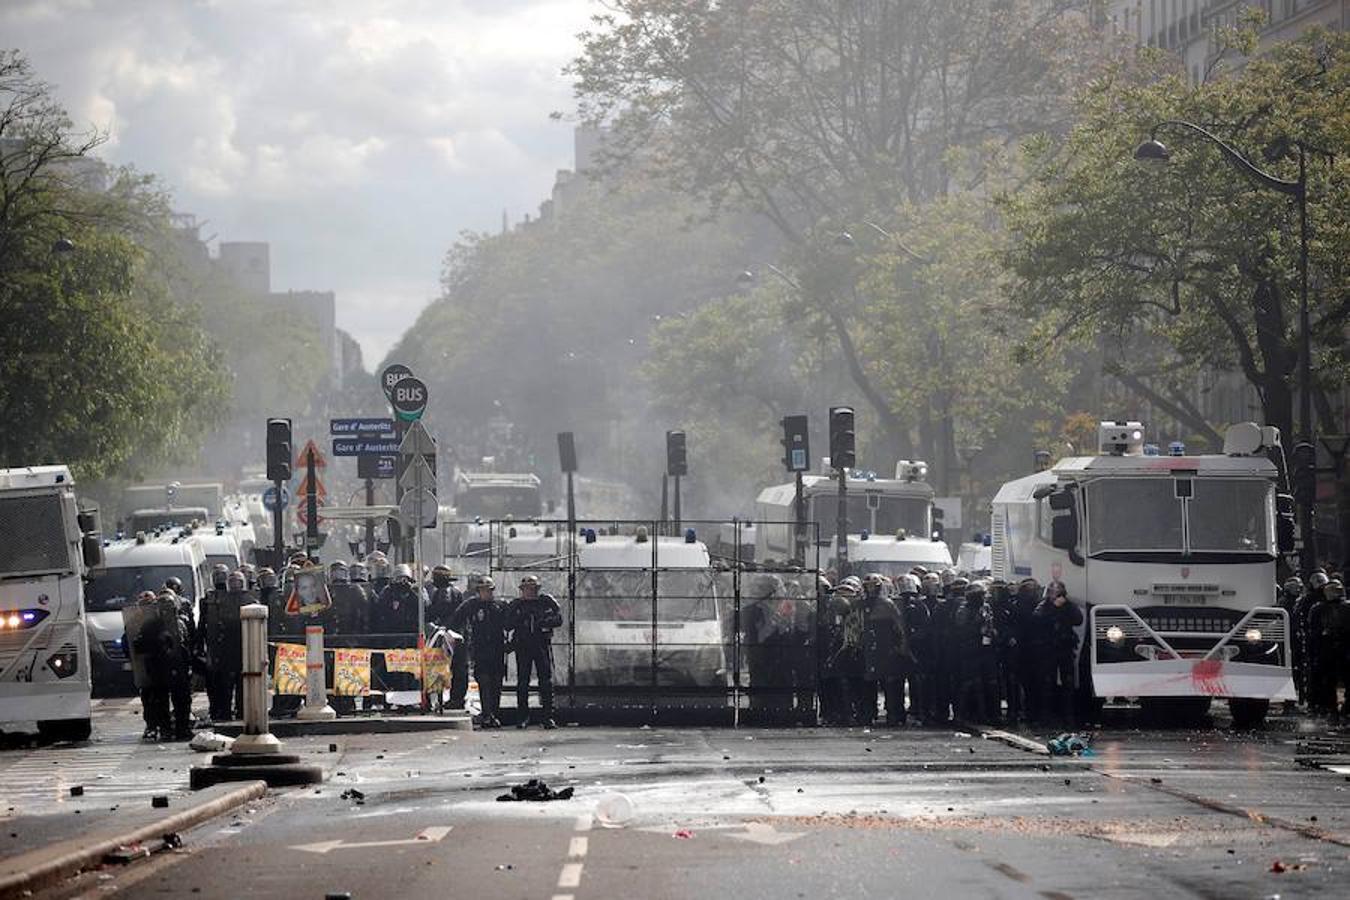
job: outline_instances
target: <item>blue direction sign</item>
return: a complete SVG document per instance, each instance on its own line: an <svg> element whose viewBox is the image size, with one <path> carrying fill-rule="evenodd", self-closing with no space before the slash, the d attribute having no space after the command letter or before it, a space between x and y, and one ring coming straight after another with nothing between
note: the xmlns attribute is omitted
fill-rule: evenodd
<svg viewBox="0 0 1350 900"><path fill-rule="evenodd" d="M262 496L262 501L265 508L269 511L274 511L277 507L278 493L275 485L266 489ZM280 497L280 504L283 509L290 504L290 492L288 488L283 485Z"/></svg>
<svg viewBox="0 0 1350 900"><path fill-rule="evenodd" d="M334 456L391 455L396 456L399 452L400 443L397 439L385 440L378 438L357 438L334 438L332 444Z"/></svg>
<svg viewBox="0 0 1350 900"><path fill-rule="evenodd" d="M377 438L388 440L394 440L396 436L394 420L390 418L337 418L330 420L330 434L334 436Z"/></svg>
<svg viewBox="0 0 1350 900"><path fill-rule="evenodd" d="M358 457L358 477L364 479L390 479L396 477L396 473L398 458L394 456L379 456L363 455Z"/></svg>

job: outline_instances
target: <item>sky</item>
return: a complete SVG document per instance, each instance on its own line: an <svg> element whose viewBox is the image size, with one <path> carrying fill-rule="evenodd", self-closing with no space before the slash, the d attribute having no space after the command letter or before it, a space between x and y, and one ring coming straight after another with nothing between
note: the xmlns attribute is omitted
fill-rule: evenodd
<svg viewBox="0 0 1350 900"><path fill-rule="evenodd" d="M572 166L572 126L549 120L549 112L572 110L571 87L561 68L577 53L576 37L597 9L589 0L0 0L0 45L22 50L80 126L105 128L111 136L98 155L158 175L174 196L175 208L203 220L202 237L270 242L273 290L334 290L339 325L360 340L368 369L375 366L437 292L443 255L462 230L499 230L504 209L515 222L547 198L556 170Z"/></svg>

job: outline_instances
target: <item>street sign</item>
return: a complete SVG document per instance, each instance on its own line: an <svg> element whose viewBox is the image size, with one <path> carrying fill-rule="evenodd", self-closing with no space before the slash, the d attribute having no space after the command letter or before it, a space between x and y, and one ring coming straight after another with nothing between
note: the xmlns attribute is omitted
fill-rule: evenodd
<svg viewBox="0 0 1350 900"><path fill-rule="evenodd" d="M438 509L436 497L430 490L408 490L400 502L400 517L406 526L411 527L420 520L421 527L433 527L436 523Z"/></svg>
<svg viewBox="0 0 1350 900"><path fill-rule="evenodd" d="M264 491L262 497L262 501L266 510L274 512L277 507L278 493L275 486L271 486ZM280 506L284 508L289 505L291 497L289 489L283 485L280 497Z"/></svg>
<svg viewBox="0 0 1350 900"><path fill-rule="evenodd" d="M310 481L307 475L302 480L300 487L297 490L297 494L302 497L307 496L310 492ZM316 477L313 484L314 492L321 498L326 498L326 489L320 480Z"/></svg>
<svg viewBox="0 0 1350 900"><path fill-rule="evenodd" d="M396 435L394 419L388 418L338 418L330 420L330 434L334 436L368 437L386 439L394 439Z"/></svg>
<svg viewBox="0 0 1350 900"><path fill-rule="evenodd" d="M316 468L322 468L326 467L326 458L313 439L309 439L299 453L294 464L297 467L302 468L307 465L307 454L312 450L314 454L314 464Z"/></svg>
<svg viewBox="0 0 1350 900"><path fill-rule="evenodd" d="M301 503L297 505L296 518L300 525L308 527L309 523L307 503ZM326 505L326 498L321 496L316 498L316 506L320 509ZM318 517L319 522L323 520L324 516L320 513Z"/></svg>
<svg viewBox="0 0 1350 900"><path fill-rule="evenodd" d="M386 367L381 374L381 386L387 398L392 400L392 390L395 384L401 379L412 376L412 370L405 365L396 363Z"/></svg>
<svg viewBox="0 0 1350 900"><path fill-rule="evenodd" d="M399 447L398 453L403 457L422 456L434 454L436 449L435 443L423 424L419 421L414 421L407 431Z"/></svg>
<svg viewBox="0 0 1350 900"><path fill-rule="evenodd" d="M390 401L396 415L401 421L414 422L421 418L427 406L428 394L426 385L420 380L410 375L399 380L392 388Z"/></svg>
<svg viewBox="0 0 1350 900"><path fill-rule="evenodd" d="M396 440L388 440L357 438L334 438L332 442L333 455L341 457L371 455L398 455L400 448L400 443Z"/></svg>
<svg viewBox="0 0 1350 900"><path fill-rule="evenodd" d="M413 456L398 482L398 486L408 491L425 490L434 492L436 477L427 462L425 456Z"/></svg>
<svg viewBox="0 0 1350 900"><path fill-rule="evenodd" d="M358 478L365 479L389 479L395 477L398 457L393 455L377 455L365 454L357 457L358 469Z"/></svg>

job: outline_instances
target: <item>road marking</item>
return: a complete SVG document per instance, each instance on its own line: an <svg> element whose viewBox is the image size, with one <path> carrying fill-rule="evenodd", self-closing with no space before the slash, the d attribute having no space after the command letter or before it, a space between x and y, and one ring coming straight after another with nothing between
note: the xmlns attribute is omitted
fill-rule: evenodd
<svg viewBox="0 0 1350 900"><path fill-rule="evenodd" d="M568 858L580 858L585 857L588 851L588 837L581 836L571 838L568 854Z"/></svg>
<svg viewBox="0 0 1350 900"><path fill-rule="evenodd" d="M435 843L440 841L452 830L452 826L435 826L424 829L411 839L359 842L347 843L341 840L335 840L302 845L295 845L289 848L321 854L326 854L336 849L354 849L408 845L420 843Z"/></svg>
<svg viewBox="0 0 1350 900"><path fill-rule="evenodd" d="M574 895L568 894L556 894L552 896L551 900L574 900Z"/></svg>
<svg viewBox="0 0 1350 900"><path fill-rule="evenodd" d="M575 888L579 886L583 868L583 863L568 863L563 866L557 885L560 888Z"/></svg>
<svg viewBox="0 0 1350 900"><path fill-rule="evenodd" d="M778 832L772 824L756 822L746 822L744 833L733 833L726 836L736 839L744 840L763 845L777 845L786 843L802 837L806 833Z"/></svg>
<svg viewBox="0 0 1350 900"><path fill-rule="evenodd" d="M577 817L574 830L583 832L592 830L593 824L593 818L591 814L584 814Z"/></svg>

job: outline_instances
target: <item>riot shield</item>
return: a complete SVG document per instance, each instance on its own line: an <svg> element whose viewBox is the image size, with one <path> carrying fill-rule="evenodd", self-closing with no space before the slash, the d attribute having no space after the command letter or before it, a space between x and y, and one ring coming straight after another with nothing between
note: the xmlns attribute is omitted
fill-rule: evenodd
<svg viewBox="0 0 1350 900"><path fill-rule="evenodd" d="M158 613L156 605L130 602L121 609L125 633L125 648L131 663L134 684L138 690L150 687L150 683L147 664L147 654L137 648L143 645L141 639L145 631L146 625L152 621L157 621Z"/></svg>

